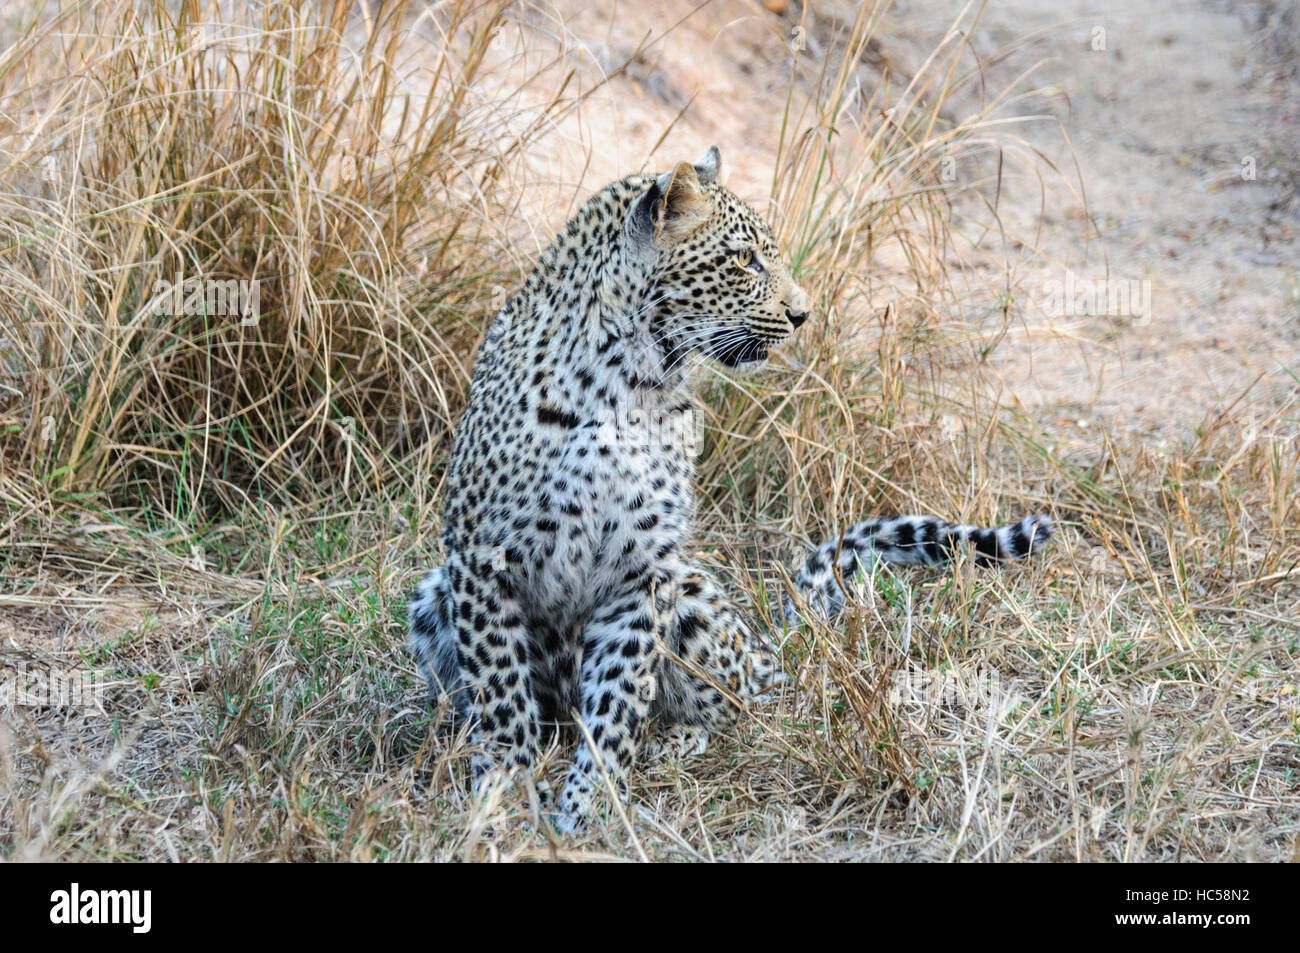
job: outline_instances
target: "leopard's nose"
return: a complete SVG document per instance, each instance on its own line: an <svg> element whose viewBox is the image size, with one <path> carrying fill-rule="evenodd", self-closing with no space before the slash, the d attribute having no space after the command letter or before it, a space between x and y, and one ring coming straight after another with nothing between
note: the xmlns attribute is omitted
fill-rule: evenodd
<svg viewBox="0 0 1300 953"><path fill-rule="evenodd" d="M807 320L810 309L810 304L808 296L800 286L792 283L790 290L790 296L786 299L790 305L786 308L786 316L796 330Z"/></svg>

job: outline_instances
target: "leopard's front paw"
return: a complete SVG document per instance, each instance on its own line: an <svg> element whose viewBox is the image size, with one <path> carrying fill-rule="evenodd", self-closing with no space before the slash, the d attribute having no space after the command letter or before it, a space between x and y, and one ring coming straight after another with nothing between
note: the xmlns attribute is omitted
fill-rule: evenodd
<svg viewBox="0 0 1300 953"><path fill-rule="evenodd" d="M710 738L710 732L706 727L694 725L671 725L658 731L643 747L643 759L649 763L664 760L681 760L704 753Z"/></svg>
<svg viewBox="0 0 1300 953"><path fill-rule="evenodd" d="M594 788L590 780L584 775L574 770L569 778L557 804L558 810L554 813L549 815L552 825L562 834L571 836L580 833L586 829L588 817L592 809L594 797Z"/></svg>
<svg viewBox="0 0 1300 953"><path fill-rule="evenodd" d="M558 834L569 837L577 836L585 832L587 825L585 817L567 814L561 812L548 814L547 819Z"/></svg>

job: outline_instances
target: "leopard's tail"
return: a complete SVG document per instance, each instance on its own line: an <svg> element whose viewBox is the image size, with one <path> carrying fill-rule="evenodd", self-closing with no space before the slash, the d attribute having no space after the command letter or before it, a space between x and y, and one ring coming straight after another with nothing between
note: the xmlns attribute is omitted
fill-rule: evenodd
<svg viewBox="0 0 1300 953"><path fill-rule="evenodd" d="M1025 558L1043 546L1054 532L1053 520L1043 515L1033 515L1013 524L990 528L951 523L929 516L904 516L866 520L847 529L842 536L831 539L812 552L795 581L796 589L811 610L828 617L840 612L846 600L845 586L851 584L861 568L869 572L875 562L902 564L943 565L951 561L961 546L972 545L977 564L988 564ZM793 623L798 620L798 611L790 599L786 601L787 620Z"/></svg>
<svg viewBox="0 0 1300 953"><path fill-rule="evenodd" d="M462 690L452 617L452 603L449 574L443 566L429 572L421 583L408 608L408 644L429 689L431 701L436 702L446 696L452 700L454 713L468 714L468 694Z"/></svg>

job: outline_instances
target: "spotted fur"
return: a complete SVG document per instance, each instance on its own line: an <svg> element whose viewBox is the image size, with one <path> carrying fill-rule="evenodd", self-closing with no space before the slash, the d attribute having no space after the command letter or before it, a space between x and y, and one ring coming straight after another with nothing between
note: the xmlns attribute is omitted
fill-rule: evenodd
<svg viewBox="0 0 1300 953"><path fill-rule="evenodd" d="M775 657L732 608L717 582L683 551L694 504L692 481L698 438L689 367L700 357L742 370L759 366L808 317L808 298L792 279L766 223L721 184L717 148L694 164L681 163L665 175L632 175L595 194L550 246L524 284L497 315L482 343L449 466L442 537L448 561L425 578L410 606L410 645L434 695L447 695L475 727L477 778L494 769L531 772L545 731L576 713L585 730L559 801L559 827L572 830L588 812L605 777L621 788L649 723L658 726L647 752L691 754L782 676ZM971 538L982 551L992 545L966 528L911 519L860 524L837 546L817 550L799 584L823 612L838 608L829 560L907 555L945 555L950 542ZM996 556L1019 552L1019 537L998 537Z"/></svg>
<svg viewBox="0 0 1300 953"><path fill-rule="evenodd" d="M827 618L839 613L854 588L860 572L870 573L877 563L944 565L953 559L960 545L972 546L976 563L982 565L1025 558L1044 545L1053 533L1053 524L1048 516L1034 515L1013 524L995 528L981 528L924 516L904 516L863 521L847 529L843 534L824 543L811 554L794 582L805 607ZM801 608L788 598L784 606L787 624L798 624Z"/></svg>

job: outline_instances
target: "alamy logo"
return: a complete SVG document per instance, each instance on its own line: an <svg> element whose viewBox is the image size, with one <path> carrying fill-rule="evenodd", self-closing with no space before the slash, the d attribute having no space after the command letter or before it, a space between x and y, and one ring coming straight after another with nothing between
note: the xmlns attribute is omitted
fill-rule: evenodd
<svg viewBox="0 0 1300 953"><path fill-rule="evenodd" d="M81 890L78 883L73 882L69 890L54 891L51 896L50 922L57 925L98 924L130 924L134 933L149 933L151 926L151 890Z"/></svg>
<svg viewBox="0 0 1300 953"><path fill-rule="evenodd" d="M21 660L10 660L4 653L0 653L0 711L11 711L20 707L73 709L89 714L104 714L105 681L101 676L90 670L65 669Z"/></svg>
<svg viewBox="0 0 1300 953"><path fill-rule="evenodd" d="M153 286L152 310L158 314L196 316L235 316L241 318L241 325L252 326L257 324L260 313L260 282L256 280L224 280L193 277L187 278L177 272L173 281L158 279Z"/></svg>
<svg viewBox="0 0 1300 953"><path fill-rule="evenodd" d="M1056 278L1043 282L1042 311L1049 316L1122 316L1132 318L1134 325L1146 325L1152 318L1151 299L1151 281L1147 279L1086 279L1066 270L1064 283Z"/></svg>

